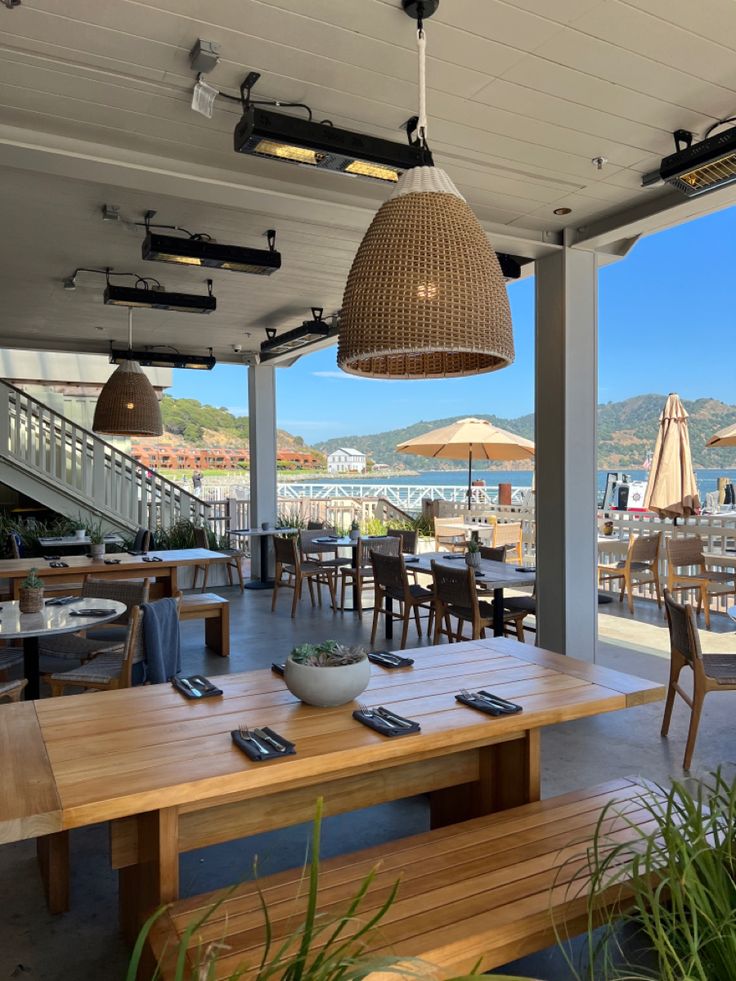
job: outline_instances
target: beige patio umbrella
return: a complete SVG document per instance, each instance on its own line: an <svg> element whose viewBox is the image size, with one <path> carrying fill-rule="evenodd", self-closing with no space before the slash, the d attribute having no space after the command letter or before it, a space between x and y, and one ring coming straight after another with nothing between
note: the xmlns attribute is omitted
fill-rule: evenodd
<svg viewBox="0 0 736 981"><path fill-rule="evenodd" d="M466 418L397 445L397 451L441 459L468 460L468 504L472 503L472 460L509 460L532 459L536 453L533 442L496 426L486 420L474 418Z"/></svg>
<svg viewBox="0 0 736 981"><path fill-rule="evenodd" d="M736 446L736 423L717 431L706 443L706 447Z"/></svg>
<svg viewBox="0 0 736 981"><path fill-rule="evenodd" d="M661 517L679 518L692 515L701 507L692 462L687 419L688 415L678 395L671 393L660 416L660 423L643 506Z"/></svg>

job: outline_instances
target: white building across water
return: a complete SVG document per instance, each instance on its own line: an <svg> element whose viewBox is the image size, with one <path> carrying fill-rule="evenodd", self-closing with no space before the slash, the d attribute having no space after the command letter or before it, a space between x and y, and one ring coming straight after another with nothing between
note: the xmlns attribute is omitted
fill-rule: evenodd
<svg viewBox="0 0 736 981"><path fill-rule="evenodd" d="M329 473L364 473L367 468L367 461L366 454L357 449L348 447L339 447L327 456L327 468Z"/></svg>

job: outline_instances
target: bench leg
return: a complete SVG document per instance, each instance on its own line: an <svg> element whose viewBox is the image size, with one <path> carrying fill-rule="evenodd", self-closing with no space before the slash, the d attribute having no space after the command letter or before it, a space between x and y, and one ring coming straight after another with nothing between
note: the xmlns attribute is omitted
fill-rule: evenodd
<svg viewBox="0 0 736 981"><path fill-rule="evenodd" d="M224 657L229 656L230 648L229 607L223 607L217 616L211 617L205 619L205 642L207 647Z"/></svg>
<svg viewBox="0 0 736 981"><path fill-rule="evenodd" d="M430 796L430 826L434 829L535 801L540 799L540 763L539 750L540 742L538 730L528 730L521 738L478 749L479 779L473 782L432 792Z"/></svg>
<svg viewBox="0 0 736 981"><path fill-rule="evenodd" d="M132 946L146 917L161 905L176 900L179 892L179 866L178 813L176 808L167 808L137 815L138 864L119 869L119 919L121 932L125 940Z"/></svg>
<svg viewBox="0 0 736 981"><path fill-rule="evenodd" d="M69 832L63 831L37 838L37 858L40 870L49 911L54 914L69 911Z"/></svg>

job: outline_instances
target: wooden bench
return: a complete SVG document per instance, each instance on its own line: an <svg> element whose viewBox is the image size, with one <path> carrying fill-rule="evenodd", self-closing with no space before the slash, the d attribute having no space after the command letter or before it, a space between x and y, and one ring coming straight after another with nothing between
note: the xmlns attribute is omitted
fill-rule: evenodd
<svg viewBox="0 0 736 981"><path fill-rule="evenodd" d="M224 657L230 654L229 604L227 600L214 593L183 594L180 612L180 620L205 619L205 642L207 646Z"/></svg>
<svg viewBox="0 0 736 981"><path fill-rule="evenodd" d="M479 962L483 972L556 943L555 924L563 936L574 936L587 930L588 912L584 877L586 845L591 841L602 809L609 800L621 801L628 818L642 824L647 816L636 800L646 789L633 780L623 779L561 796L525 805L327 861L322 864L318 911L332 916L344 912L363 878L378 864L379 870L357 914L363 923L383 904L394 881L401 879L397 899L368 941L367 954L418 957L435 966L441 978L467 972ZM247 882L230 894L212 916L189 940L187 967L195 976L198 954L214 940L224 945L215 976L229 977L244 966L259 965L263 953L264 933L259 893L266 899L274 935L272 953L302 924L307 896L302 868L259 879L259 890ZM222 894L213 893L174 903L155 925L150 937L150 953L161 964L163 981L174 977L172 965L181 936ZM605 830L635 836L625 821L612 815L604 821ZM626 889L617 886L615 900L619 903ZM241 977L251 978L254 972L246 970Z"/></svg>

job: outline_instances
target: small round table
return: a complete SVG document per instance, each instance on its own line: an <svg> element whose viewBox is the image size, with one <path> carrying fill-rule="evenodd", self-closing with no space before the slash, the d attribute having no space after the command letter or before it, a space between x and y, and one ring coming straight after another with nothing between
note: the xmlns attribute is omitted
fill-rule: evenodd
<svg viewBox="0 0 736 981"><path fill-rule="evenodd" d="M94 598L80 598L72 603L61 606L46 606L37 614L20 614L18 601L6 601L0 607L0 639L8 641L23 640L24 673L28 682L25 692L26 699L38 699L40 675L39 668L39 638L49 636L77 632L99 624L115 620L125 612L126 604L116 601ZM104 609L110 611L108 615L87 617L70 614L81 612L85 609Z"/></svg>
<svg viewBox="0 0 736 981"><path fill-rule="evenodd" d="M728 607L727 612L728 616L734 621L736 621L736 605Z"/></svg>

